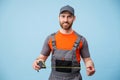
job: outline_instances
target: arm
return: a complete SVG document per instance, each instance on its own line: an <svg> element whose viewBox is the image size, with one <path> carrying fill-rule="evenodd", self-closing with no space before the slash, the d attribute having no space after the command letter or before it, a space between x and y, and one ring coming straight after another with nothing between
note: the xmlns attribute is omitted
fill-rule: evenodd
<svg viewBox="0 0 120 80"><path fill-rule="evenodd" d="M51 50L49 44L48 45L49 40L49 36L48 36L45 41L40 55L38 56L36 60L34 60L33 65L32 65L35 70L39 70L40 68L40 66L36 65L40 62L38 61L44 61L44 63L50 54Z"/></svg>
<svg viewBox="0 0 120 80"><path fill-rule="evenodd" d="M88 49L88 44L85 38L82 38L83 45L81 51L81 56L85 64L86 68L86 72L88 76L90 76L94 74L95 73L95 69L94 64L91 58L90 59L89 47Z"/></svg>
<svg viewBox="0 0 120 80"><path fill-rule="evenodd" d="M89 57L87 58L83 58L83 60L85 64L86 68L86 72L88 76L90 76L94 74L95 73L95 69L94 64L91 58Z"/></svg>

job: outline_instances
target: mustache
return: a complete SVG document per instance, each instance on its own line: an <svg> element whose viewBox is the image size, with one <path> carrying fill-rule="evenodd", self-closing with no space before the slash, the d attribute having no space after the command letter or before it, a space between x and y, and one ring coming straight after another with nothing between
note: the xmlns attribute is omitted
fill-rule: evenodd
<svg viewBox="0 0 120 80"><path fill-rule="evenodd" d="M69 24L69 22L63 22L63 25L65 23Z"/></svg>

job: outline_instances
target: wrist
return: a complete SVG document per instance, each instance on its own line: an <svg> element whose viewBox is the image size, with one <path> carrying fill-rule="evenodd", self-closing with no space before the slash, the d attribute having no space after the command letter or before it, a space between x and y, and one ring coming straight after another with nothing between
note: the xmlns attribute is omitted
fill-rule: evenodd
<svg viewBox="0 0 120 80"><path fill-rule="evenodd" d="M35 59L38 61L45 61L39 57Z"/></svg>
<svg viewBox="0 0 120 80"><path fill-rule="evenodd" d="M40 57L39 57L37 58L36 59L36 60L40 60Z"/></svg>
<svg viewBox="0 0 120 80"><path fill-rule="evenodd" d="M94 63L91 61L87 61L86 64L86 68L89 67L94 67Z"/></svg>

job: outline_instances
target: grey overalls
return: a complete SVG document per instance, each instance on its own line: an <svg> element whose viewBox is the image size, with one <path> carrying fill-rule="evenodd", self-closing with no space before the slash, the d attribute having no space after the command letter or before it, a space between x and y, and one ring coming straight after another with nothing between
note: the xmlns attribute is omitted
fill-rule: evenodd
<svg viewBox="0 0 120 80"><path fill-rule="evenodd" d="M51 39L52 37L52 42L53 52L51 60L52 60L51 62L52 70L51 74L49 78L49 80L82 80L80 72L80 62L79 64L76 58L76 50L78 47L80 42L81 36L76 33L78 35L78 39L76 40L72 49L73 50L58 50L56 47L56 42L54 36L56 34L52 34Z"/></svg>

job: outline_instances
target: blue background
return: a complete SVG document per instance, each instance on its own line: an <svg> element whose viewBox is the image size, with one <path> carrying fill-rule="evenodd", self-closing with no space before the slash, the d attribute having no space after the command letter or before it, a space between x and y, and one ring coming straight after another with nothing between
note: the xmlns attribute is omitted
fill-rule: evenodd
<svg viewBox="0 0 120 80"><path fill-rule="evenodd" d="M49 75L51 70L50 67L50 56L46 62L47 68L48 69L42 70L39 73L32 69L32 64L34 60L39 54L42 48L43 43L46 37L51 33L55 32L60 28L58 18L59 10L62 6L66 5L70 5L74 7L75 10L76 20L73 25L73 29L84 36L87 40L89 45L89 49L96 68L96 74L90 77L87 77L85 67L83 61L81 62L82 66L82 70L81 71L83 78L83 80L120 80L120 61L119 63L120 55L120 22L120 0L40 0L0 0L0 80L48 80Z"/></svg>

